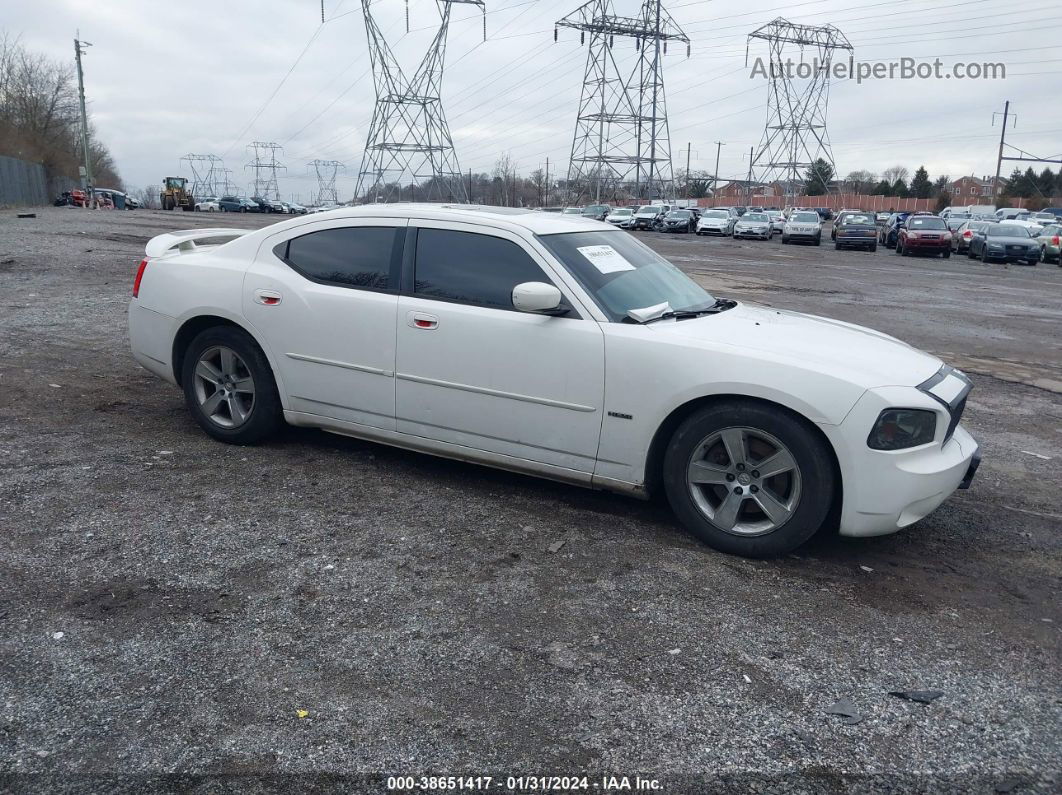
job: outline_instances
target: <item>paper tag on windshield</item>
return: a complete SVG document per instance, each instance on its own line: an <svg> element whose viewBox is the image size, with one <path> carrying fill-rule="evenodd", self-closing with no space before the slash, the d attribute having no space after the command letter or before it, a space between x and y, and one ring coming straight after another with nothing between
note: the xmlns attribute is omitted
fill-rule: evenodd
<svg viewBox="0 0 1062 795"><path fill-rule="evenodd" d="M634 266L630 263L618 252L609 245L579 246L577 250L585 257L603 274L607 274L621 271L634 270Z"/></svg>

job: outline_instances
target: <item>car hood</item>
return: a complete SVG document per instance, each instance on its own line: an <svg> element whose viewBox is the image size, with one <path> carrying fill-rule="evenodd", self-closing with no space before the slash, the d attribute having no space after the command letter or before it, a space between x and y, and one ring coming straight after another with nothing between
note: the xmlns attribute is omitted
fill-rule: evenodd
<svg viewBox="0 0 1062 795"><path fill-rule="evenodd" d="M916 386L934 375L943 364L939 359L886 334L853 324L823 317L743 303L729 310L688 320L659 321L649 325L656 333L680 339L687 344L708 349L723 347L759 352L767 359L804 364L810 369L849 381L867 389L883 386Z"/></svg>

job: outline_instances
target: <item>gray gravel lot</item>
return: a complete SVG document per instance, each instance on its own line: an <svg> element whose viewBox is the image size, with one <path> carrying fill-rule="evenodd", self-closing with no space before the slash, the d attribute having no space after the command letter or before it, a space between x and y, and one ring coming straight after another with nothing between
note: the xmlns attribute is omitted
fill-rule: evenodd
<svg viewBox="0 0 1062 795"><path fill-rule="evenodd" d="M750 561L717 554L681 532L664 504L635 501L295 428L259 448L213 443L190 420L179 392L140 369L129 356L124 316L133 274L149 236L192 225L259 226L270 218L47 208L32 220L0 215L0 791L384 790L384 781L357 774L563 775L659 776L668 791L1057 791L1062 784L1061 595L1062 564L1062 268L985 266L960 257L946 261L766 243L640 234L717 294L827 315L876 327L941 355L976 380L964 423L982 443L985 459L973 487L900 535L868 540L820 539L784 560ZM929 705L887 695L894 690L943 690ZM846 698L863 719L851 724L825 710Z"/></svg>

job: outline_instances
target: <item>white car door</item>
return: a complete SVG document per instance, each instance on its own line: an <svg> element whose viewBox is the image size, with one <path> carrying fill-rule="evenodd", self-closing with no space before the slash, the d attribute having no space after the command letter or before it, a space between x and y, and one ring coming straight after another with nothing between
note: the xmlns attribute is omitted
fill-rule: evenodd
<svg viewBox="0 0 1062 795"><path fill-rule="evenodd" d="M398 431L405 433L588 474L594 470L602 420L604 380L604 337L596 320L579 312L578 303L552 272L549 262L516 234L474 225L412 220L406 251L404 293L399 301L396 378ZM565 317L517 312L512 305L512 287L523 282L548 282L558 287L571 309Z"/></svg>
<svg viewBox="0 0 1062 795"><path fill-rule="evenodd" d="M312 220L267 239L245 277L243 307L246 316L273 353L290 410L391 430L395 430L395 335L402 248L407 220L390 218Z"/></svg>

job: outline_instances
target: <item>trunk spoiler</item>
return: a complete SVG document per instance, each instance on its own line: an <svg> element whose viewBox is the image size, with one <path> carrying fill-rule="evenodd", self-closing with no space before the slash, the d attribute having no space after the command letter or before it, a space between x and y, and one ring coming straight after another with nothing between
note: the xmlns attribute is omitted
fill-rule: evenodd
<svg viewBox="0 0 1062 795"><path fill-rule="evenodd" d="M176 248L182 253L193 251L197 248L197 243L225 239L233 239L244 235L254 230L229 228L203 228L192 230L181 230L157 236L148 241L145 247L145 253L148 258L154 258L164 256Z"/></svg>

